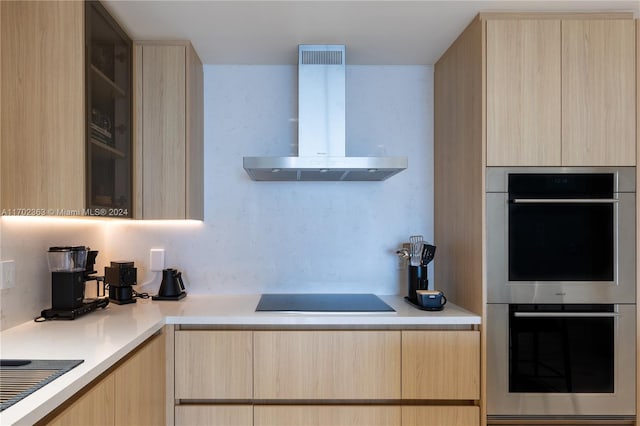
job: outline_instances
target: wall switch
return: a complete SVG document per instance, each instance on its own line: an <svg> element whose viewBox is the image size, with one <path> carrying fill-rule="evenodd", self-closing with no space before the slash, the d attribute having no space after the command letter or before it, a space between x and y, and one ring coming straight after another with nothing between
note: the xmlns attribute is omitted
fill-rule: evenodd
<svg viewBox="0 0 640 426"><path fill-rule="evenodd" d="M15 283L15 262L12 260L5 260L0 262L0 289L8 289L14 287Z"/></svg>
<svg viewBox="0 0 640 426"><path fill-rule="evenodd" d="M150 271L162 271L164 268L164 259L165 249L150 249Z"/></svg>

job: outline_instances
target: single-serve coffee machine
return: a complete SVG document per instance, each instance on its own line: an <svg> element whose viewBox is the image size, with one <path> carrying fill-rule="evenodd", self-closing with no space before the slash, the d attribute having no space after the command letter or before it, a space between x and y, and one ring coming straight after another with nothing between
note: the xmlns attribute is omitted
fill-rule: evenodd
<svg viewBox="0 0 640 426"><path fill-rule="evenodd" d="M94 299L85 299L85 286L87 281L96 281L98 289L104 278L95 274L94 266L98 251L92 250L84 246L58 246L49 248L47 255L48 264L51 275L51 290L52 308L41 311L41 320L52 319L74 319L78 316L92 311L98 308L105 308L110 301L105 297L98 297ZM96 295L100 296L99 290Z"/></svg>

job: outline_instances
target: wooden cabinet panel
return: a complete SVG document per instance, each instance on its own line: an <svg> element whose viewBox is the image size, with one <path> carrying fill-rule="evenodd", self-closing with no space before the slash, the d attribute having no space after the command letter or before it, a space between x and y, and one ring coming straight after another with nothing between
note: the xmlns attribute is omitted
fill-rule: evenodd
<svg viewBox="0 0 640 426"><path fill-rule="evenodd" d="M401 424L401 411L399 406L357 406L353 405L345 406L294 406L279 405L275 406L255 406L254 411L254 426L396 426Z"/></svg>
<svg viewBox="0 0 640 426"><path fill-rule="evenodd" d="M487 166L519 166L524 165L557 166L561 164L561 84L560 20L488 20L486 28L486 48Z"/></svg>
<svg viewBox="0 0 640 426"><path fill-rule="evenodd" d="M189 42L146 42L136 44L134 48L136 137L136 166L141 169L136 175L135 191L136 195L136 217L143 219L203 219L204 215L203 108L203 65Z"/></svg>
<svg viewBox="0 0 640 426"><path fill-rule="evenodd" d="M0 26L1 54L0 91L0 120L2 127L0 146L0 207L4 209L53 209L56 215L60 209L81 211L85 206L85 132L84 37L84 3L63 1L45 2L1 1L0 5L2 9Z"/></svg>
<svg viewBox="0 0 640 426"><path fill-rule="evenodd" d="M162 334L151 339L119 366L113 373L115 381L115 425L158 425L165 424L165 370L166 360L165 335Z"/></svg>
<svg viewBox="0 0 640 426"><path fill-rule="evenodd" d="M113 373L98 382L89 389L82 391L82 395L58 415L45 424L53 426L86 426L90 425L101 426L107 426L114 425L114 391L115 379Z"/></svg>
<svg viewBox="0 0 640 426"><path fill-rule="evenodd" d="M186 406L177 406L175 410L175 426L253 426L253 405L188 405Z"/></svg>
<svg viewBox="0 0 640 426"><path fill-rule="evenodd" d="M463 399L476 400L480 398L480 333L476 331L402 331L402 398L411 399Z"/></svg>
<svg viewBox="0 0 640 426"><path fill-rule="evenodd" d="M480 425L480 412L479 407L471 406L402 406L402 426L476 426Z"/></svg>
<svg viewBox="0 0 640 426"><path fill-rule="evenodd" d="M252 331L182 330L175 332L175 390L177 399L251 399L253 395L252 364Z"/></svg>
<svg viewBox="0 0 640 426"><path fill-rule="evenodd" d="M186 142L185 105L185 92L186 82L185 69L186 51L185 46L162 46L151 45L143 46L142 63L142 131L143 135L142 174L143 218L148 219L185 218L185 202L184 198L185 178L185 146Z"/></svg>
<svg viewBox="0 0 640 426"><path fill-rule="evenodd" d="M591 165L596 166L635 166L636 149L635 128L636 123L635 30L633 20L626 19L614 20L584 20L562 20L562 163L567 166Z"/></svg>
<svg viewBox="0 0 640 426"><path fill-rule="evenodd" d="M400 331L255 331L254 336L254 398L259 399L391 399L400 397Z"/></svg>

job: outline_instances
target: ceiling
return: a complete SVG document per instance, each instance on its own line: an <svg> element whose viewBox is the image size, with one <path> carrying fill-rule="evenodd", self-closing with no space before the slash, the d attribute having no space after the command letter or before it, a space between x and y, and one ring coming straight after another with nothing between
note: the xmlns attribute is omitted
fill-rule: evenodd
<svg viewBox="0 0 640 426"><path fill-rule="evenodd" d="M319 1L299 0L277 1L221 1L217 0L201 1L140 1L102 0L105 6L134 40L191 40L204 64L241 64L262 65L297 64L297 44L345 44L347 48L346 63L354 65L432 65L479 11L632 11L636 17L640 16L640 0L624 1L611 0L607 1L437 1L425 0L403 1L373 1L365 0L343 1Z"/></svg>

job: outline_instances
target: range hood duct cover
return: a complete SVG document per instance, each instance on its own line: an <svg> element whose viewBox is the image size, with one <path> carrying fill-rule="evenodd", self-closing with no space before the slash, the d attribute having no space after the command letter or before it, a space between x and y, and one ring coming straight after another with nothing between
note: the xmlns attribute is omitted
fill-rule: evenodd
<svg viewBox="0 0 640 426"><path fill-rule="evenodd" d="M345 105L346 82L345 45L300 45L298 65L298 156L276 157L243 157L243 167L253 180L260 181L379 181L387 179L407 168L407 157L347 157L345 149L346 122Z"/></svg>

